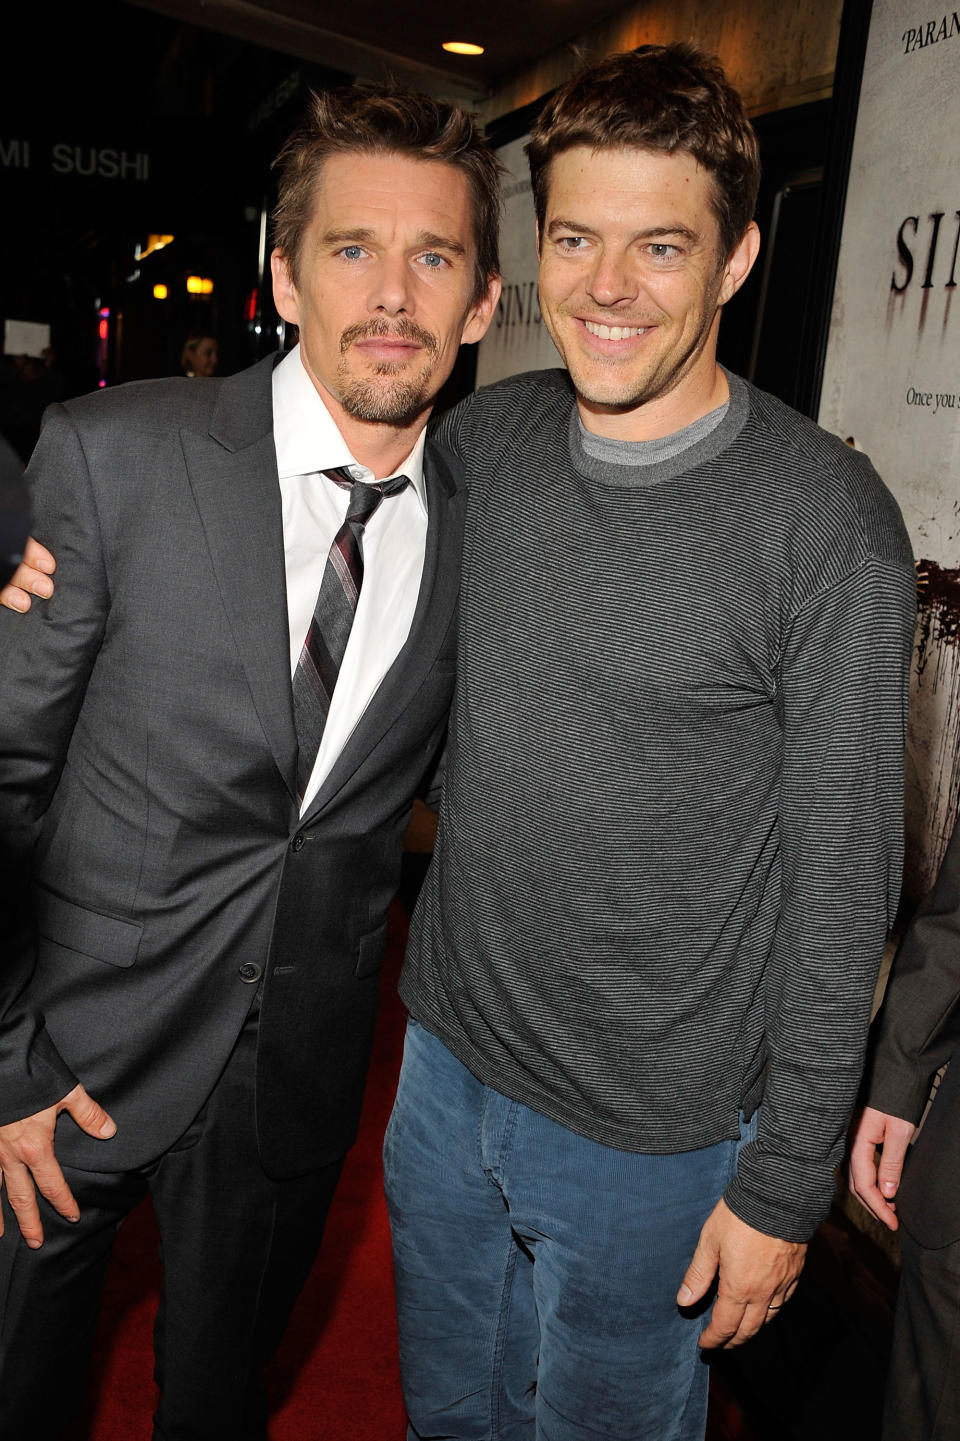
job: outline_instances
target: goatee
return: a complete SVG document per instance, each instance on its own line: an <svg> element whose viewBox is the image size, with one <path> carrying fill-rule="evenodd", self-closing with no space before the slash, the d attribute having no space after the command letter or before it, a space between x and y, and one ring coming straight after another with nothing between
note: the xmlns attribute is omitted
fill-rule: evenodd
<svg viewBox="0 0 960 1441"><path fill-rule="evenodd" d="M398 373L409 367L409 361L381 362L365 377L350 377L345 362L340 363L339 401L348 414L365 421L402 427L411 424L431 402L430 385L434 369L430 363L437 355L437 343L433 336L410 320L402 318L396 321L375 320L349 327L340 337L341 355L345 355L353 344L365 339L390 337L410 342L420 348L427 363L414 375Z"/></svg>

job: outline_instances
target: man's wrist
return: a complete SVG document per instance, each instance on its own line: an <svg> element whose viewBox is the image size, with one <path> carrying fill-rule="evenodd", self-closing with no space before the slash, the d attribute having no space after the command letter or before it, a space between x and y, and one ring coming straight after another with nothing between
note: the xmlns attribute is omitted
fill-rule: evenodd
<svg viewBox="0 0 960 1441"><path fill-rule="evenodd" d="M918 1075L914 1069L909 1075L889 1074L874 1078L865 1094L864 1104L881 1113L897 1117L914 1125L918 1123L930 1094L931 1082L928 1077Z"/></svg>
<svg viewBox="0 0 960 1441"><path fill-rule="evenodd" d="M723 1195L723 1200L730 1211L748 1226L766 1235L789 1242L807 1243L826 1213L826 1207L815 1216L785 1207L780 1199L773 1203L743 1185L741 1178L736 1176Z"/></svg>

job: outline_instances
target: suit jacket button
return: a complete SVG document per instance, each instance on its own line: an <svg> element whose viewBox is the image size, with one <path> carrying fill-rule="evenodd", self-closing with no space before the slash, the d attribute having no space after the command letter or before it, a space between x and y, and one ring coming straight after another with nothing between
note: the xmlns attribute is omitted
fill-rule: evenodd
<svg viewBox="0 0 960 1441"><path fill-rule="evenodd" d="M254 963L244 963L239 969L238 973L241 980L246 983L251 984L256 982L260 979L262 972L261 967Z"/></svg>
<svg viewBox="0 0 960 1441"><path fill-rule="evenodd" d="M305 842L305 839L302 833L298 833L291 842L291 847L294 852L299 852L302 848Z"/></svg>

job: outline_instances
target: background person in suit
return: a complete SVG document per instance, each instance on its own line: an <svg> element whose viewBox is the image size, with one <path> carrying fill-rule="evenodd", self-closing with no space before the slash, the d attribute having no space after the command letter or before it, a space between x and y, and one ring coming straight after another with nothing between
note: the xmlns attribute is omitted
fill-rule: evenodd
<svg viewBox="0 0 960 1441"><path fill-rule="evenodd" d="M200 388L180 379L125 386L52 409L32 462L36 533L60 560L55 598L26 617L0 616L0 667L8 700L0 707L0 828L10 944L0 973L0 1148L5 1226L0 1249L0 1430L6 1441L53 1436L82 1376L104 1271L117 1226L148 1190L158 1217L165 1272L157 1329L158 1439L265 1436L261 1373L314 1257L343 1155L355 1136L372 1030L386 919L413 794L441 744L452 686L463 492L442 451L423 440L425 420L461 344L482 336L497 300L498 167L468 115L428 98L363 90L316 98L307 125L284 147L272 266L278 311L301 331L296 352Z"/></svg>
<svg viewBox="0 0 960 1441"><path fill-rule="evenodd" d="M902 1265L883 1427L883 1441L946 1441L960 1434L960 1071L955 1059L960 1031L960 827L956 825L933 889L920 907L898 951L880 1018L864 1091L869 1101L858 1117L851 1141L849 1175L851 1191L886 1227L901 1231ZM927 1101L935 1071L952 1060L905 1167L908 1148Z"/></svg>

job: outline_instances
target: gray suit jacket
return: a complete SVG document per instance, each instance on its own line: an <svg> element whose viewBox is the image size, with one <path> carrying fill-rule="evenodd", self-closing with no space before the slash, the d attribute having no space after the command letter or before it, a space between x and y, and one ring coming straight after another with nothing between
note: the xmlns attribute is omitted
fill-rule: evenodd
<svg viewBox="0 0 960 1441"><path fill-rule="evenodd" d="M58 1124L57 1153L70 1164L101 1170L135 1168L162 1153L187 1127L217 1078L263 977L258 1064L257 1116L262 1161L274 1175L293 1174L341 1155L355 1135L372 1032L388 905L397 885L403 835L413 795L442 741L453 681L463 494L446 453L428 444L425 465L429 520L426 565L410 637L302 821L298 817L280 497L272 429L271 359L223 381L172 380L131 385L52 409L33 461L36 533L59 558L56 595L22 619L0 610L0 816L10 944L0 974L0 1122L18 1118L60 1099L78 1078L115 1118L119 1133L106 1144L85 1137L67 1117Z"/></svg>
<svg viewBox="0 0 960 1441"><path fill-rule="evenodd" d="M960 1238L960 957L960 824L956 825L934 887L917 912L897 954L881 1015L869 1074L868 1103L880 1110L918 1123L936 1070L951 1060L923 1128L910 1153L897 1199L897 1211L904 1225L923 1246L940 1247Z"/></svg>

